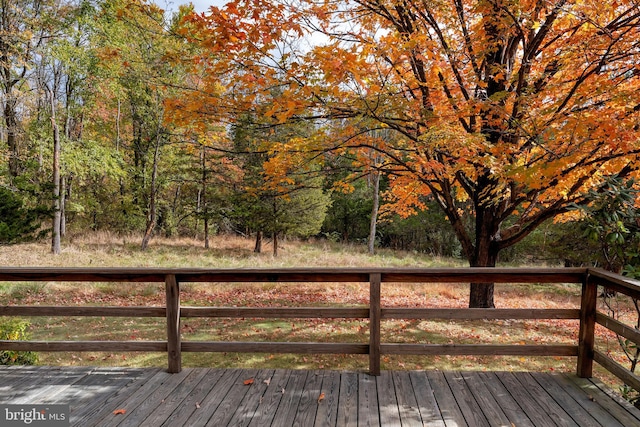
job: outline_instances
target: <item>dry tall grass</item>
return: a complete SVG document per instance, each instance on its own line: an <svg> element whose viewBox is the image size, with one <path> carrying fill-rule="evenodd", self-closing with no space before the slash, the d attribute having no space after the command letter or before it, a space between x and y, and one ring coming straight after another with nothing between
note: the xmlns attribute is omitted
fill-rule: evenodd
<svg viewBox="0 0 640 427"><path fill-rule="evenodd" d="M290 240L279 243L279 256L273 257L268 240L264 245L263 253L257 254L253 252L254 240L232 235L223 235L212 238L209 249L205 249L202 241L188 238L154 238L145 252L140 249L140 237L131 235L126 236L116 235L105 232L92 233L63 240L63 252L57 256L51 255L49 242L45 241L7 246L0 246L0 266L106 267L194 267L198 268L289 267L424 267L465 266L465 261L439 258L417 253L401 253L382 249L375 255L369 255L364 246L336 244L321 240L302 241Z"/></svg>

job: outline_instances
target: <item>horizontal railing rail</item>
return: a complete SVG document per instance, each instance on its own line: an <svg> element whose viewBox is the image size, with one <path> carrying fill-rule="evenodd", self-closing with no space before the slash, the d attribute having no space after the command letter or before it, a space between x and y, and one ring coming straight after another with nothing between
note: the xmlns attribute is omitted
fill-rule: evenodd
<svg viewBox="0 0 640 427"><path fill-rule="evenodd" d="M601 295L614 292L618 294L622 294L636 300L640 300L640 281L631 279L600 269L590 269L587 289L582 293ZM592 359L607 370L616 376L626 384L640 392L640 377L616 361L606 352L596 349L595 342L590 345L592 352ZM635 346L640 346L640 331L621 322L601 312L590 309L588 328L595 328L595 323L633 342ZM589 372L584 372L585 376L591 376Z"/></svg>
<svg viewBox="0 0 640 427"><path fill-rule="evenodd" d="M0 267L0 281L11 282L19 281L96 282L165 282L167 276L175 276L180 283L191 282L337 282L369 282L371 274L380 274L381 282L408 283L467 283L479 280L498 283L581 283L588 270L584 268L488 268L484 267L468 268L429 268L425 269L399 268L294 268L272 269L170 269L148 268L112 268Z"/></svg>
<svg viewBox="0 0 640 427"><path fill-rule="evenodd" d="M0 268L0 282L164 282L166 297L165 307L55 306L26 306L0 305L0 316L52 316L151 317L166 319L166 341L0 341L0 349L22 351L132 351L168 353L168 371L175 372L182 370L182 352L254 352L317 354L369 354L369 373L379 374L382 355L462 355L577 356L577 371L580 376L591 376L594 360L636 389L640 390L640 379L605 354L595 349L595 323L640 344L640 332L597 311L598 286L640 299L640 283L602 270L586 268L501 268L383 269L208 269L92 268ZM486 282L519 284L534 283L559 283L580 284L582 288L581 306L576 309L534 309L402 308L381 306L384 283L465 283ZM391 319L453 320L460 321L513 319L518 320L579 319L579 340L574 344L443 344L382 342L382 321ZM182 307L180 300L180 285L186 283L266 283L271 282L296 282L369 283L369 306L343 307ZM323 318L366 319L369 324L368 342L264 342L182 341L180 333L181 318L210 318L298 318L302 319Z"/></svg>

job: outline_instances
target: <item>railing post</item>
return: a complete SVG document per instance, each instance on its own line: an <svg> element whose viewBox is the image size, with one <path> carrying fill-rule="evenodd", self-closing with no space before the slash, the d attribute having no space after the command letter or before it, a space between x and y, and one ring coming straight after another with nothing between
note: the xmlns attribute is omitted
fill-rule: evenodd
<svg viewBox="0 0 640 427"><path fill-rule="evenodd" d="M595 338L596 310L597 308L597 283L591 279L588 272L582 284L582 290L580 314L580 324L578 350L577 369L577 376L584 378L588 378L592 377L593 369Z"/></svg>
<svg viewBox="0 0 640 427"><path fill-rule="evenodd" d="M179 284L175 275L167 275L165 278L166 292L166 306L167 330L168 373L179 373L181 370L181 349L180 326L180 295Z"/></svg>
<svg viewBox="0 0 640 427"><path fill-rule="evenodd" d="M381 353L380 355L381 337L381 273L371 273L369 278L370 284L370 310L369 314L370 330L369 357L369 373L376 376L380 375Z"/></svg>

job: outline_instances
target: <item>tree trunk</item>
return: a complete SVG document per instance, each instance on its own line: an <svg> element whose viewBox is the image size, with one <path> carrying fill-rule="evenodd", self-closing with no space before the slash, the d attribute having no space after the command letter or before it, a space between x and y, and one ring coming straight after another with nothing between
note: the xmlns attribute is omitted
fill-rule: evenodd
<svg viewBox="0 0 640 427"><path fill-rule="evenodd" d="M494 299L494 283L482 282L475 283L471 283L470 287L469 308L495 308ZM487 244L477 243L478 248L475 259L470 262L470 267L495 267L498 259L498 250L489 241Z"/></svg>
<svg viewBox="0 0 640 427"><path fill-rule="evenodd" d="M256 234L256 239L254 249L254 253L261 253L262 249L262 231L260 230L258 230Z"/></svg>
<svg viewBox="0 0 640 427"><path fill-rule="evenodd" d="M278 256L278 234L279 233L275 232L273 234L273 256L276 257Z"/></svg>
<svg viewBox="0 0 640 427"><path fill-rule="evenodd" d="M196 212L200 213L202 211L201 206L201 198L202 190L203 189L199 188L196 197ZM199 225L200 215L196 215L195 218L194 230L195 236L199 236Z"/></svg>
<svg viewBox="0 0 640 427"><path fill-rule="evenodd" d="M202 179L201 186L201 203L203 215L204 225L204 231L205 249L209 249L210 245L209 238L209 217L207 199L207 179L206 156L206 148L203 144L201 154Z"/></svg>
<svg viewBox="0 0 640 427"><path fill-rule="evenodd" d="M17 113L15 107L15 101L12 99L7 99L4 108L4 114L7 136L7 144L9 151L9 160L8 158L9 172L11 177L17 177L19 174L19 154L17 132L18 126Z"/></svg>
<svg viewBox="0 0 640 427"><path fill-rule="evenodd" d="M373 255L375 251L375 242L376 230L377 218L379 207L379 198L380 176L380 171L375 171L373 175L374 182L373 201L373 205L370 222L370 230L368 242L368 248L369 254Z"/></svg>
<svg viewBox="0 0 640 427"><path fill-rule="evenodd" d="M149 207L149 212L147 222L146 230L142 241L141 248L143 251L147 248L153 234L157 220L157 204L156 200L157 196L157 179L159 155L161 139L160 133L159 131L156 140L156 144L153 161Z"/></svg>
<svg viewBox="0 0 640 427"><path fill-rule="evenodd" d="M205 216L204 221L204 234L205 246L204 244L205 249L209 249L210 248L209 229L209 221L208 217Z"/></svg>
<svg viewBox="0 0 640 427"><path fill-rule="evenodd" d="M60 213L61 217L60 222L60 236L65 238L66 234L66 209L67 187L66 178L63 176L61 176L60 181L60 186L61 190L60 195Z"/></svg>
<svg viewBox="0 0 640 427"><path fill-rule="evenodd" d="M60 166L60 150L61 152L59 129L56 120L55 107L55 103L53 91L48 91L51 99L51 119L53 135L53 186L54 206L52 230L52 243L51 250L53 254L61 254L61 243L60 239L61 235L61 189Z"/></svg>
<svg viewBox="0 0 640 427"><path fill-rule="evenodd" d="M471 283L470 288L470 293L469 308L495 308L494 299L494 283Z"/></svg>

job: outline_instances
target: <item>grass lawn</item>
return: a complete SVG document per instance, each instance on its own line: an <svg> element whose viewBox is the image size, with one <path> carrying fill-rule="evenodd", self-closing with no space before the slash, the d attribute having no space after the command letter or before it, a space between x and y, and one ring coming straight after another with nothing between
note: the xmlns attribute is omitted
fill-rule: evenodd
<svg viewBox="0 0 640 427"><path fill-rule="evenodd" d="M462 267L467 264L461 260L439 259L424 254L381 251L374 256L367 255L365 248L320 242L284 242L277 258L268 253L253 254L252 241L236 237L223 236L215 239L207 251L200 242L189 240L154 240L146 252L140 252L138 239L103 235L74 239L65 245L62 255L51 256L48 242L0 247L0 265L10 266L119 267L200 267L206 268L277 267ZM508 321L444 321L399 320L383 322L383 342L457 343L576 344L578 331L578 320ZM181 296L182 306L288 306L311 307L328 305L339 306L359 306L368 304L368 284L285 283L269 284L183 284ZM368 342L367 322L349 319L220 319L195 318L182 320L182 340ZM33 283L0 283L0 300L3 305L53 305L164 306L164 285L149 283ZM30 337L35 340L165 340L165 319L81 317L73 318L36 318L30 318ZM498 370L575 371L576 359L568 357L459 357L389 356L383 358L382 369ZM368 355L304 355L205 353L183 353L183 366L337 369L367 370ZM382 305L390 307L466 307L468 303L468 284L383 284ZM495 289L496 306L500 308L579 308L580 286L565 284L499 285ZM166 355L147 353L39 353L39 363L45 365L166 366ZM616 337L602 333L599 346L615 355L618 350ZM623 312L632 320L634 312L623 302ZM619 362L625 362L624 355L618 353Z"/></svg>

